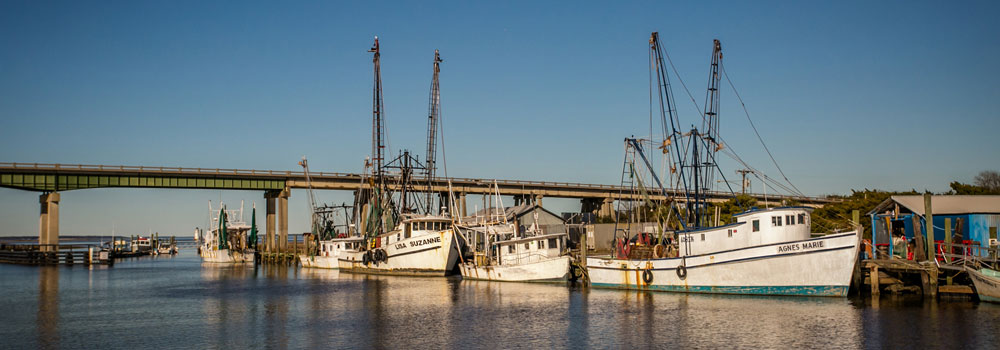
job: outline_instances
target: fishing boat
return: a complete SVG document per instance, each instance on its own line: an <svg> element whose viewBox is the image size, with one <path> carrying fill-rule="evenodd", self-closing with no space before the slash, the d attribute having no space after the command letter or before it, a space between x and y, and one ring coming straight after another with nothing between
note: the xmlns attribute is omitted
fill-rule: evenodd
<svg viewBox="0 0 1000 350"><path fill-rule="evenodd" d="M423 175L426 187L434 188L436 160L437 121L440 113L438 79L440 56L435 50L429 109L427 158L422 162L405 149L396 157L386 161L385 130L381 84L379 40L376 36L372 49L374 67L372 153L365 163L360 189L355 197L353 216L364 242L358 249L341 251L338 264L342 272L426 276L443 276L453 273L459 259L461 239L456 233L450 213L454 211L455 197L448 191L449 198L434 199L442 193L433 191L417 192L414 185L421 180L413 175Z"/></svg>
<svg viewBox="0 0 1000 350"><path fill-rule="evenodd" d="M713 221L709 216L708 189L717 182L712 178L717 174L728 184L715 161L716 152L724 148L718 133L718 110L719 62L722 56L719 41L714 42L711 80L701 129L679 130L681 123L677 117L658 35L654 32L650 39L651 73L657 76L660 115L665 134L662 142L631 138L625 139L626 159L622 172L623 185L638 189L641 194L657 193L667 198L666 203L654 203L647 194L634 207L617 210L631 219L621 219L617 214L615 249L612 255L588 257L586 263L590 284L595 287L697 293L782 295L846 296L857 256L859 240L858 230L822 235L811 233L811 208L791 206L757 208L751 207L733 215L730 223L722 222L717 211ZM644 149L658 147L670 164L670 184L676 184L684 195L673 195L665 189ZM633 232L630 220L651 211L659 225L653 234ZM619 208L631 205L634 201L619 199Z"/></svg>
<svg viewBox="0 0 1000 350"><path fill-rule="evenodd" d="M986 268L977 269L967 266L965 268L972 280L980 300L985 302L1000 303L1000 271L998 271Z"/></svg>
<svg viewBox="0 0 1000 350"><path fill-rule="evenodd" d="M257 232L254 207L250 225L243 220L243 203L238 210L228 210L225 205L221 203L218 209L213 208L209 201L209 212L210 222L208 231L197 235L200 240L199 253L203 262L210 263L235 264L252 263L254 259L257 240Z"/></svg>
<svg viewBox="0 0 1000 350"><path fill-rule="evenodd" d="M568 233L532 233L522 236L516 235L513 224L506 225L491 225L483 227L472 227L467 230L467 235L477 235L490 238L482 244L486 249L477 250L472 259L462 263L460 267L463 279L497 281L526 282L563 282L569 280L570 268L570 256L563 254Z"/></svg>
<svg viewBox="0 0 1000 350"><path fill-rule="evenodd" d="M494 182L491 192L497 208L486 208L483 215L472 218L474 224L459 228L468 243L471 257L460 264L460 269L463 279L476 280L520 282L564 282L569 279L571 258L565 253L567 233L546 233L538 224L538 206L531 206L527 208L533 215L530 226L523 229L515 222L510 221L507 216L514 216L513 208L504 208L498 188Z"/></svg>
<svg viewBox="0 0 1000 350"><path fill-rule="evenodd" d="M371 245L360 249L340 251L339 266L342 271L364 273L424 276L444 276L452 272L458 260L458 240L450 218L441 216L415 215L401 221L395 230L379 235L373 239Z"/></svg>

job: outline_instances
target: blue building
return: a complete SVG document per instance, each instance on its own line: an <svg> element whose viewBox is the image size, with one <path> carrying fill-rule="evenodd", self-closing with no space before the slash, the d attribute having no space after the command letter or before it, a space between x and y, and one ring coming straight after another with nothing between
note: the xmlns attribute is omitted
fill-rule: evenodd
<svg viewBox="0 0 1000 350"><path fill-rule="evenodd" d="M1000 224L1000 196L992 195L933 195L930 200L933 219L933 233L935 241L945 241L945 219L950 217L953 239L957 244L967 240L984 247L998 246L997 231ZM925 235L926 227L924 199L922 195L899 195L888 198L868 213L872 221L872 243L878 245L891 243L891 234L904 234L908 241L914 237L913 216L917 217L921 224L920 235Z"/></svg>

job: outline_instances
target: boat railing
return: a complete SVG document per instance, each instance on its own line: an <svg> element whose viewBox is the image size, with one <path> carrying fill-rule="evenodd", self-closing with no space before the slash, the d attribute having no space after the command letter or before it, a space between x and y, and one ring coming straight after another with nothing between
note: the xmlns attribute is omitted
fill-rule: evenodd
<svg viewBox="0 0 1000 350"><path fill-rule="evenodd" d="M522 264L535 263L553 258L548 255L549 254L545 254L535 251L537 252L527 252L514 254L514 258L508 258L503 260L502 263L509 264L511 261L515 264Z"/></svg>
<svg viewBox="0 0 1000 350"><path fill-rule="evenodd" d="M960 271L964 269L965 265L978 267L986 265L996 267L1000 259L1000 250L996 247L984 247L978 244L960 243L951 243L935 241L936 255L936 260L942 269L956 270Z"/></svg>

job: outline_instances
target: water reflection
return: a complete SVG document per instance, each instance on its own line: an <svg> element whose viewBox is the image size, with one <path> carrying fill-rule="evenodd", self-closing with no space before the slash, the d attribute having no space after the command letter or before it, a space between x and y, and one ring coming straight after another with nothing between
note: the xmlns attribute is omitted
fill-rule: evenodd
<svg viewBox="0 0 1000 350"><path fill-rule="evenodd" d="M155 265L146 260L123 261L108 269L0 266L0 286L7 294L0 301L0 310L13 310L0 320L0 339L11 348L104 347L110 338L119 344L141 344L145 348L664 348L893 348L909 346L991 348L1000 340L994 326L1000 323L1000 306L966 301L925 302L920 298L883 298L875 309L870 299L818 298L779 298L675 294L579 288L566 285L464 281L458 278L426 278L360 275L328 270L273 266L234 266L202 265L198 256L181 254L177 258L158 261Z"/></svg>
<svg viewBox="0 0 1000 350"><path fill-rule="evenodd" d="M55 349L59 348L60 339L59 334L59 266L44 266L39 268L38 305L36 323L38 343L39 347L43 349Z"/></svg>

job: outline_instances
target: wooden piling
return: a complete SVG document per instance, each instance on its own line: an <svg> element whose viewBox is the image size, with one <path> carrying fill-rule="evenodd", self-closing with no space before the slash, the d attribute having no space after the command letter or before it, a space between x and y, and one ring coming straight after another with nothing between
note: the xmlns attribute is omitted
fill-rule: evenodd
<svg viewBox="0 0 1000 350"><path fill-rule="evenodd" d="M931 194L925 192L924 196L925 216L925 223L924 227L926 232L926 248L928 261L935 259L934 246L934 230L931 198Z"/></svg>
<svg viewBox="0 0 1000 350"><path fill-rule="evenodd" d="M871 265L869 278L871 287L871 295L874 297L878 297L880 293L879 289L879 272L878 265Z"/></svg>

